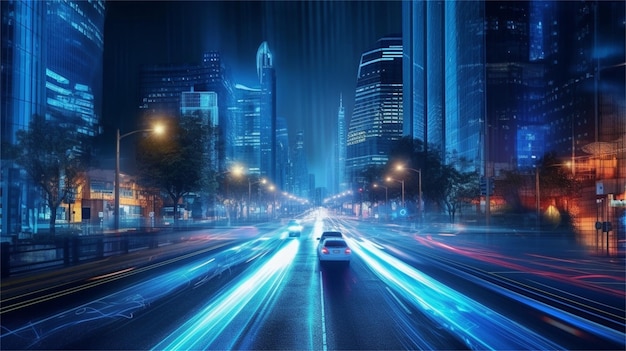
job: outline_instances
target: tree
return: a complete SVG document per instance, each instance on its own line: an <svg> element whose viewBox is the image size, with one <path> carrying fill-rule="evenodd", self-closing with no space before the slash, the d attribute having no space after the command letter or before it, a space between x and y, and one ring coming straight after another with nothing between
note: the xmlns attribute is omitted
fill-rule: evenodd
<svg viewBox="0 0 626 351"><path fill-rule="evenodd" d="M450 165L444 165L443 168L444 179L448 183L443 189L443 201L449 216L450 222L454 223L456 213L462 204L470 202L475 196L477 190L478 176L477 172L463 172L459 171Z"/></svg>
<svg viewBox="0 0 626 351"><path fill-rule="evenodd" d="M542 196L556 197L571 196L575 196L579 194L580 190L580 184L560 161L555 153L547 153L541 160L539 167L539 180Z"/></svg>
<svg viewBox="0 0 626 351"><path fill-rule="evenodd" d="M50 210L50 234L54 236L57 210L63 201L69 200L69 197L84 179L84 173L88 164L88 153L78 151L86 149L87 140L70 127L62 125L55 121L47 120L43 116L34 115L27 130L19 130L16 134L17 143L11 150L12 155L15 159L16 163L22 167L28 175L42 191L46 202Z"/></svg>
<svg viewBox="0 0 626 351"><path fill-rule="evenodd" d="M173 203L174 209L174 221L177 222L178 204L183 197L193 192L202 191L209 184L210 166L209 139L210 135L209 126L203 123L201 119L191 116L184 116L176 121L171 121L171 126L167 127L167 136L150 135L140 141L137 153L137 160L139 175L142 183L160 188L167 193Z"/></svg>

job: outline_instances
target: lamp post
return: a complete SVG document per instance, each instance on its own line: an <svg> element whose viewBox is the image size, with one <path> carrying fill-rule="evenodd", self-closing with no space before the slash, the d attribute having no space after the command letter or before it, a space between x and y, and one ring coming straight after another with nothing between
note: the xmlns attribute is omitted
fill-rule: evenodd
<svg viewBox="0 0 626 351"><path fill-rule="evenodd" d="M276 201L276 189L275 185L270 185L269 188L269 192L270 190L273 194L272 211L272 217L270 218L276 218L276 206L277 208Z"/></svg>
<svg viewBox="0 0 626 351"><path fill-rule="evenodd" d="M400 183L401 183L402 187L402 205L404 208L405 203L404 198L405 191L404 190L404 180L399 180L389 177L388 177L385 179L389 182L390 181L394 181Z"/></svg>
<svg viewBox="0 0 626 351"><path fill-rule="evenodd" d="M376 184L372 185L377 188L377 187L381 187L385 189L385 219L387 219L387 212L388 212L387 208L388 204L388 187L382 185Z"/></svg>
<svg viewBox="0 0 626 351"><path fill-rule="evenodd" d="M248 179L249 189L247 209L247 214L248 220L250 219L250 215L251 197L251 188L253 184L260 184L258 183L264 184L266 183L266 179L263 178L258 181L252 182L251 181L249 177Z"/></svg>
<svg viewBox="0 0 626 351"><path fill-rule="evenodd" d="M157 134L162 134L164 131L164 126L160 125L156 125L155 127L147 129L142 129L133 131L120 135L119 127L116 132L116 162L115 171L114 194L114 228L116 231L119 230L120 218L119 214L120 208L120 196L119 192L120 174L120 140L126 137L137 133L144 132L154 132Z"/></svg>
<svg viewBox="0 0 626 351"><path fill-rule="evenodd" d="M418 173L418 187L419 199L418 210L420 221L422 217L422 177L421 168L419 169L415 169L406 167L402 165L399 165L395 168L400 171L401 171L405 169L408 170Z"/></svg>

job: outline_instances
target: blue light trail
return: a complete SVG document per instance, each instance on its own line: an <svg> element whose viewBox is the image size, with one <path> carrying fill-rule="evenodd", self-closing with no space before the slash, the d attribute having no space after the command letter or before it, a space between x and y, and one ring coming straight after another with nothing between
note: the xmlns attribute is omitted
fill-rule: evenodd
<svg viewBox="0 0 626 351"><path fill-rule="evenodd" d="M251 269L249 273L243 276L234 283L218 297L202 308L200 312L188 319L188 321L175 330L171 334L154 346L153 350L174 350L183 349L187 350L216 349L214 343L220 335L237 317L241 318L238 322L242 327L240 333L250 321L255 314L248 314L244 316L240 313L246 308L254 310L263 309L263 302L274 293L282 281L299 249L300 240L292 240L264 262ZM219 345L218 349L230 349L239 337L230 337L231 345Z"/></svg>
<svg viewBox="0 0 626 351"><path fill-rule="evenodd" d="M478 350L519 350L524 349L533 350L562 349L564 348L533 332L525 327L505 317L477 302L452 289L385 252L369 241L362 239L356 240L351 238L347 238L351 247L381 279L406 300L422 311L429 317L461 337L468 347Z"/></svg>

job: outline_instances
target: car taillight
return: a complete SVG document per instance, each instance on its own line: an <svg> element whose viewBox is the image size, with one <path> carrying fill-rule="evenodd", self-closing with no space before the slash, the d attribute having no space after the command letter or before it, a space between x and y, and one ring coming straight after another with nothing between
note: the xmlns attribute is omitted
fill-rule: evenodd
<svg viewBox="0 0 626 351"><path fill-rule="evenodd" d="M329 252L327 248L325 247L323 247L321 251L323 255L324 254L328 254Z"/></svg>
<svg viewBox="0 0 626 351"><path fill-rule="evenodd" d="M345 254L351 254L351 250L348 246L345 250Z"/></svg>

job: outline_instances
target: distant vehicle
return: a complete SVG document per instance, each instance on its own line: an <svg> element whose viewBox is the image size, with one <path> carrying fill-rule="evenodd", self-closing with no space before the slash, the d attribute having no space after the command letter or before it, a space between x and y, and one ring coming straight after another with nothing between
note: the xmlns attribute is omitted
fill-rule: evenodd
<svg viewBox="0 0 626 351"><path fill-rule="evenodd" d="M320 263L327 262L343 262L349 265L351 258L351 250L344 239L337 237L328 237L319 243L317 251L318 257Z"/></svg>
<svg viewBox="0 0 626 351"><path fill-rule="evenodd" d="M303 229L303 227L299 221L295 219L293 219L288 222L288 228L289 236L292 237L298 237L300 236Z"/></svg>
<svg viewBox="0 0 626 351"><path fill-rule="evenodd" d="M324 231L320 237L316 239L321 241L320 242L329 237L331 237L342 238L343 236L341 232L337 231Z"/></svg>

